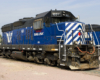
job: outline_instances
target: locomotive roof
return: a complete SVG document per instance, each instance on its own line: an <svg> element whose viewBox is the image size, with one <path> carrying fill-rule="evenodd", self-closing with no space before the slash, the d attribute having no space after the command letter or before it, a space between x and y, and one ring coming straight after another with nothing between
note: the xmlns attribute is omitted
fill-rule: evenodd
<svg viewBox="0 0 100 80"><path fill-rule="evenodd" d="M7 24L3 26L2 27L2 28L7 27L11 27L13 24L24 23L33 19L35 18L31 17L27 17L29 18L25 17L27 18L19 19L19 21L16 21L12 23Z"/></svg>
<svg viewBox="0 0 100 80"><path fill-rule="evenodd" d="M91 24L93 28L94 27L100 27L100 25L96 24ZM88 28L89 27L87 23L86 28Z"/></svg>
<svg viewBox="0 0 100 80"><path fill-rule="evenodd" d="M42 12L44 13L37 14L35 19L43 17L51 11L46 11L48 12Z"/></svg>
<svg viewBox="0 0 100 80"><path fill-rule="evenodd" d="M64 11L69 14L72 16L70 17L76 18L71 12L63 10L49 10L51 11L47 11L36 15L35 19L41 18L45 17L45 16L53 11Z"/></svg>
<svg viewBox="0 0 100 80"><path fill-rule="evenodd" d="M4 27L11 27L12 25L12 23L8 24L5 25L1 27L3 28Z"/></svg>
<svg viewBox="0 0 100 80"><path fill-rule="evenodd" d="M51 16L51 12L63 12L63 11L70 15L70 17L75 18L76 18L71 12L63 10L49 10L51 11L42 12L44 13L37 14L35 18L31 17L27 17L22 19L19 19L19 20L9 24L7 24L3 26L2 25L2 29L1 27L2 31L9 31L13 29L14 29L14 27L28 27L33 25L34 18L35 19L43 18L47 16L53 17ZM17 28L15 28L15 29L16 29Z"/></svg>
<svg viewBox="0 0 100 80"><path fill-rule="evenodd" d="M28 27L33 25L34 18L32 19L31 19L25 22L26 23L22 26L24 27Z"/></svg>

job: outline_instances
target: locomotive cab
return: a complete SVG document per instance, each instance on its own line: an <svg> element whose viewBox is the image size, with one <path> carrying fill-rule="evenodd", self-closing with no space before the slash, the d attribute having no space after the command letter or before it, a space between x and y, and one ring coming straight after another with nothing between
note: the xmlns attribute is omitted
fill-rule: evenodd
<svg viewBox="0 0 100 80"><path fill-rule="evenodd" d="M70 12L62 10L50 10L52 11L48 11L43 13L37 14L34 21L42 20L42 23L45 23L46 28L47 27L50 27L50 24L55 24L55 22L58 23L72 21L76 21L77 18ZM33 22L34 26L36 25L34 23L36 22ZM37 29L39 26L38 24ZM39 22L39 24L40 24L40 23ZM43 24L42 24L42 25L43 25Z"/></svg>

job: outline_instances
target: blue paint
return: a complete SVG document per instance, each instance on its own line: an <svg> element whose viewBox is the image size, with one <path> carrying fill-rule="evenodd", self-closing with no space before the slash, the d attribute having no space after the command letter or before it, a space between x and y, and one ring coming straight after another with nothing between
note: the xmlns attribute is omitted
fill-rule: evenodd
<svg viewBox="0 0 100 80"><path fill-rule="evenodd" d="M3 32L3 43L6 44L18 45L19 44L31 44L40 45L44 45L57 44L57 40L61 38L56 36L61 36L63 33L63 31L58 31L57 26L56 24L50 24L50 27L46 27L44 22L43 26L43 29L39 30L41 31L37 31L33 29L33 26L30 26L23 28L12 30L14 31ZM63 23L56 23L58 24L58 28L61 30L64 30L64 32L66 28L65 24L66 22L61 22ZM9 43L8 42L8 41L6 33L10 33L8 32L12 33L11 32L13 33L11 41L13 42ZM71 29L78 23L82 23L80 22L68 22L67 21L68 25L71 25L69 24L74 23L74 25L69 29ZM74 32L77 31L78 28L76 28ZM64 40L64 36L62 39Z"/></svg>

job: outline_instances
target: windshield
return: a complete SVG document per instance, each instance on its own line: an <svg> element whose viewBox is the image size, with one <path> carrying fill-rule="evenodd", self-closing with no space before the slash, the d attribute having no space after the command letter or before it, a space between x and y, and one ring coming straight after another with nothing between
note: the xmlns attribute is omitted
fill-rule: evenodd
<svg viewBox="0 0 100 80"><path fill-rule="evenodd" d="M52 18L52 23L58 22L57 23L69 21L77 21L75 19L69 18Z"/></svg>

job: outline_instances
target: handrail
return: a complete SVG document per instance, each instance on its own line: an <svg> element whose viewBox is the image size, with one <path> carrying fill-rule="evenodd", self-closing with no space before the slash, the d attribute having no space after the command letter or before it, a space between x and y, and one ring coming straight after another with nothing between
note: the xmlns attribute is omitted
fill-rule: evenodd
<svg viewBox="0 0 100 80"><path fill-rule="evenodd" d="M59 46L59 59L60 57L60 44L63 36L64 34L64 42L65 40L65 31L64 30L60 30L58 27L57 23L55 21L58 31L63 31L63 33L60 39ZM65 51L64 52L65 54Z"/></svg>
<svg viewBox="0 0 100 80"><path fill-rule="evenodd" d="M95 32L93 29L91 23L90 25L91 29L94 33L97 40L99 46L99 43L99 42ZM99 47L98 48L98 57L99 55Z"/></svg>

